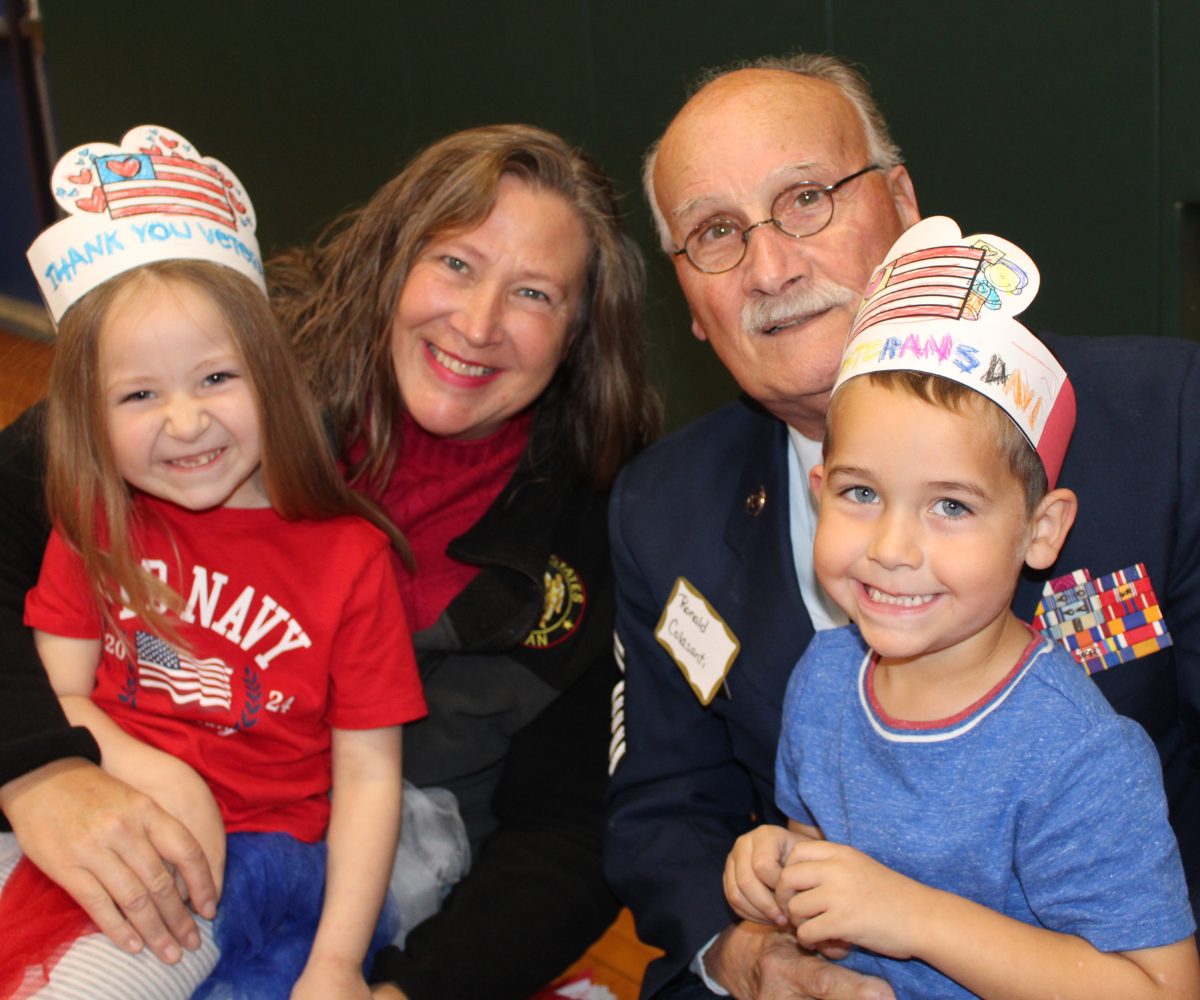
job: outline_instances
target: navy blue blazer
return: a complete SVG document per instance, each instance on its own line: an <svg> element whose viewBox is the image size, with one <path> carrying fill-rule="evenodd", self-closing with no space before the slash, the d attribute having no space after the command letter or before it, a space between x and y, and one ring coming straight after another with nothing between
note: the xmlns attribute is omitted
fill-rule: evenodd
<svg viewBox="0 0 1200 1000"><path fill-rule="evenodd" d="M786 425L744 397L704 417L642 453L619 477L610 506L610 529L618 588L617 634L624 651L623 719L614 718L616 766L608 796L606 871L613 888L635 915L639 937L667 952L648 969L641 996L649 998L667 986L709 996L685 968L697 950L734 918L722 895L721 872L734 839L757 823L786 823L774 802L774 764L784 692L789 675L814 633L796 578L790 539ZM1170 648L1093 676L1113 707L1146 727L1162 756L1172 822L1181 845L1194 908L1200 892L1200 344L1159 338L1071 338L1043 335L1076 387L1078 417L1059 483L1079 495L1080 514L1054 567L1022 578L1012 608L1022 620L1031 620L1046 579L1084 568L1098 576L1144 562L1175 644ZM683 575L716 609L742 644L722 693L704 708L653 633L673 586ZM767 499L756 517L746 500L761 487Z"/></svg>

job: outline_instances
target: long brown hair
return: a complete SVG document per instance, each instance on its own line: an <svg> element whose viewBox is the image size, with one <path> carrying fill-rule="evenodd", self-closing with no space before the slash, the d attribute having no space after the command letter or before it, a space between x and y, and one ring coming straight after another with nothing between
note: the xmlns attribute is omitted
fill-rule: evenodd
<svg viewBox="0 0 1200 1000"><path fill-rule="evenodd" d="M294 251L270 262L268 273L276 309L291 335L309 382L330 412L344 460L354 445L362 444L364 455L350 467L351 479L379 487L389 476L396 451L401 403L391 355L391 322L410 267L431 241L449 233L471 231L484 221L494 205L500 178L512 174L537 190L560 194L583 220L592 246L583 297L566 356L541 396L526 460L535 464L564 447L596 489L607 489L624 463L658 435L661 425L661 402L647 381L639 312L645 267L639 250L624 230L613 188L593 160L552 134L526 125L503 125L473 129L449 136L420 152L401 174L381 188L363 210L335 223L311 251Z"/></svg>
<svg viewBox="0 0 1200 1000"><path fill-rule="evenodd" d="M412 558L405 539L376 504L348 487L337 470L319 418L299 368L261 290L246 277L218 264L192 260L176 260L149 264L117 276L80 299L61 320L49 385L46 488L49 515L66 543L80 555L87 578L107 619L109 601L121 601L156 630L174 638L174 629L160 608L179 609L181 598L140 566L131 489L119 475L108 436L104 394L101 381L99 342L107 314L124 291L135 295L141 286L151 284L187 284L208 297L221 312L243 362L259 420L264 484L273 509L287 520L326 519L342 514L359 514L387 533L402 557Z"/></svg>

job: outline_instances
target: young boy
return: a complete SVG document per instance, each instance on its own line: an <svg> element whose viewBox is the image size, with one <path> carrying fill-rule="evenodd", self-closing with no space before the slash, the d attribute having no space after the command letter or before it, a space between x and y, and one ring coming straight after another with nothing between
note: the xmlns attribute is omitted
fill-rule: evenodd
<svg viewBox="0 0 1200 1000"><path fill-rule="evenodd" d="M1075 495L1053 488L1075 417L1070 383L1044 347L1004 312L1017 312L1036 293L1037 270L1016 247L990 236L962 239L951 221L931 218L907 232L879 271L855 322L828 413L823 464L810 479L821 504L813 557L819 580L855 624L816 635L788 684L777 766L776 797L790 830L763 827L742 838L729 857L725 882L731 906L747 919L796 926L799 944L888 981L899 1000L979 996L991 1000L1195 1000L1200 994L1195 929L1153 745L1136 723L1116 715L1071 654L1017 620L1009 608L1022 565L1051 567L1075 518ZM948 258L967 268L963 297L976 292L999 260L1031 277L1019 305L1005 298L995 317L914 310L946 295Z"/></svg>

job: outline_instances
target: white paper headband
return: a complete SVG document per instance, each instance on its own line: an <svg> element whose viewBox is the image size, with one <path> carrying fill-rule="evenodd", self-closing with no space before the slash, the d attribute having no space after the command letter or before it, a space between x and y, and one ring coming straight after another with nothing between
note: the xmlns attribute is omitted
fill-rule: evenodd
<svg viewBox="0 0 1200 1000"><path fill-rule="evenodd" d="M989 234L963 237L957 223L946 217L930 217L907 230L888 252L884 263L874 273L850 330L834 392L849 379L871 372L909 370L938 375L962 383L992 400L1011 417L1041 457L1052 489L1057 481L1075 420L1075 396L1065 371L1045 346L1013 316L1026 309L1038 292L1040 276L1032 260L1014 244Z"/></svg>
<svg viewBox="0 0 1200 1000"><path fill-rule="evenodd" d="M247 275L266 293L261 256L255 233L256 219L249 197L233 172L218 160L203 156L179 133L157 126L139 126L123 136L120 146L100 142L76 147L60 159L51 178L52 191L69 216L45 230L26 253L55 325L80 297L114 276L152 262L182 258L212 261Z"/></svg>

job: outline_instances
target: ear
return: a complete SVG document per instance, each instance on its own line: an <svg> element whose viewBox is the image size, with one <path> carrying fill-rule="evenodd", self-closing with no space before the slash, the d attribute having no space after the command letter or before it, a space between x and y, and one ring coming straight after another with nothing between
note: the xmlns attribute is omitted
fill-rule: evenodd
<svg viewBox="0 0 1200 1000"><path fill-rule="evenodd" d="M809 482L810 488L816 499L819 507L824 472L823 463L812 468L809 474Z"/></svg>
<svg viewBox="0 0 1200 1000"><path fill-rule="evenodd" d="M888 186L903 227L907 229L921 220L914 188L910 175L905 166L897 166L885 175Z"/></svg>
<svg viewBox="0 0 1200 1000"><path fill-rule="evenodd" d="M695 338L700 341L706 341L709 339L697 320L693 316L692 325L692 331Z"/></svg>
<svg viewBox="0 0 1200 1000"><path fill-rule="evenodd" d="M1069 489L1057 489L1048 493L1039 504L1032 520L1033 532L1026 555L1026 563L1033 569L1045 569L1052 565L1057 558L1077 514L1078 502L1075 494Z"/></svg>

